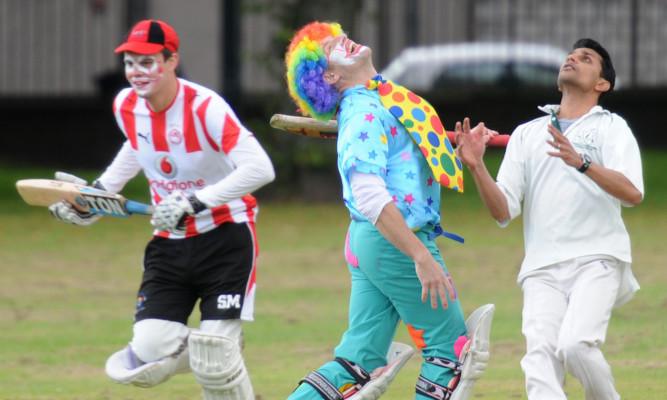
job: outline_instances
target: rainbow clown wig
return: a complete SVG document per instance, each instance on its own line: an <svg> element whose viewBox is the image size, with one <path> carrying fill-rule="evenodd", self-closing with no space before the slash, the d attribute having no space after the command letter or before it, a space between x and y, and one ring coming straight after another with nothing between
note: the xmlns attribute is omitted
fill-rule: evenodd
<svg viewBox="0 0 667 400"><path fill-rule="evenodd" d="M337 110L339 101L339 95L336 89L324 81L324 73L328 67L327 60L322 48L322 40L328 37L343 34L342 28L338 23L320 22L315 21L301 28L292 38L285 56L285 62L287 70L286 77L290 95L294 100L304 115L309 115L321 120L332 119Z"/></svg>

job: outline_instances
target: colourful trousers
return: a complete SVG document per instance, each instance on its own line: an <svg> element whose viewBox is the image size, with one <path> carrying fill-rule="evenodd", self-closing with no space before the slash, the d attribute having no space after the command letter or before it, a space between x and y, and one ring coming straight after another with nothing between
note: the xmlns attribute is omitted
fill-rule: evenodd
<svg viewBox="0 0 667 400"><path fill-rule="evenodd" d="M459 301L451 302L446 310L441 305L436 309L432 309L429 301L421 302L421 285L415 270L414 262L385 239L371 223L353 221L350 226L345 247L346 258L351 276L351 289L349 309L349 326L333 355L354 362L369 372L386 364L386 355L401 320L406 324L414 343L421 352L422 357L436 357L459 361L454 353L454 344L458 337L466 334L465 322ZM331 361L317 370L339 389L354 380L337 362ZM453 371L428 363L422 363L421 376L445 387L453 375ZM434 240L428 240L429 230L419 230L416 234L446 271L446 267ZM319 398L319 394L309 384L302 384L288 399L297 400ZM417 394L415 399L427 399Z"/></svg>

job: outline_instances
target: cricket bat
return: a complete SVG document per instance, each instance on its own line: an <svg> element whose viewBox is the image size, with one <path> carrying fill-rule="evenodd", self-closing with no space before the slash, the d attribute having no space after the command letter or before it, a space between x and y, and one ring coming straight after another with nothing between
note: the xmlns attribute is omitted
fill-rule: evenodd
<svg viewBox="0 0 667 400"><path fill-rule="evenodd" d="M337 133L338 125L336 120L321 121L310 117L296 116L281 114L274 114L270 120L270 126L282 130L309 137L333 139L337 137ZM506 147L509 139L510 135L498 135L491 138L487 144L489 146ZM451 131L446 131L449 141L454 145L455 132Z"/></svg>
<svg viewBox="0 0 667 400"><path fill-rule="evenodd" d="M283 114L274 114L270 120L270 126L282 130L309 137L322 138L328 138L332 139L337 137L338 125L336 120L321 121L310 117L294 116Z"/></svg>
<svg viewBox="0 0 667 400"><path fill-rule="evenodd" d="M24 179L16 182L17 189L21 197L27 204L35 206L48 206L59 201L64 200L70 203L80 211L126 218L133 214L151 215L154 209L152 205L126 199L124 196L92 187L62 181L46 179Z"/></svg>

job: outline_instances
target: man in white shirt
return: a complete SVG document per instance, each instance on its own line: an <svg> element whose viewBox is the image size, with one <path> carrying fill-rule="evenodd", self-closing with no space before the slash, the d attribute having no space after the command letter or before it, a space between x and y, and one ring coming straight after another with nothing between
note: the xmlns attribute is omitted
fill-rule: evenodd
<svg viewBox="0 0 667 400"><path fill-rule="evenodd" d="M527 342L527 352L521 363L525 375L528 398L541 400L566 399L563 387L566 370L580 381L585 390L586 399L620 399L614 387L611 369L599 348L604 342L612 309L628 301L639 287L631 272L630 240L621 216L621 206L636 206L642 201L644 193L640 154L636 140L624 119L598 106L600 97L613 90L615 74L608 52L593 39L579 39L561 67L557 83L562 96L560 105L548 105L539 109L549 114L518 126L512 135L495 182L483 163L484 146L482 138L470 134L469 122L457 123L457 152L462 161L467 164L485 204L500 226L505 226L523 211L525 254L518 279L524 294L522 330Z"/></svg>

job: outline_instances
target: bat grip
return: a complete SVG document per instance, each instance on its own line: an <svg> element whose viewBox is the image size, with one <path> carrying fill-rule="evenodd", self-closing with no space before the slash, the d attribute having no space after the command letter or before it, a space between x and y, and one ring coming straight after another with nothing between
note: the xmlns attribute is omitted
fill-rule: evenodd
<svg viewBox="0 0 667 400"><path fill-rule="evenodd" d="M506 147L508 143L510 136L511 135L503 134L499 134L499 135L491 137L487 145L490 146Z"/></svg>
<svg viewBox="0 0 667 400"><path fill-rule="evenodd" d="M151 205L131 200L126 200L125 205L127 211L133 214L137 214L152 215L155 208Z"/></svg>

